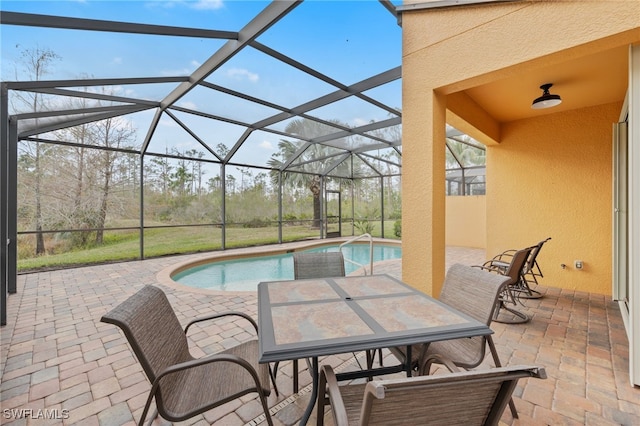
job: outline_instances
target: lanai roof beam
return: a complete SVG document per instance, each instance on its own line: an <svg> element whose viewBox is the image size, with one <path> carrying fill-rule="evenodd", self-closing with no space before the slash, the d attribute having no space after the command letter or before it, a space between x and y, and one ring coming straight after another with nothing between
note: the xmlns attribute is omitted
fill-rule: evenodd
<svg viewBox="0 0 640 426"><path fill-rule="evenodd" d="M53 28L111 32L172 36L192 37L214 39L238 39L238 32L179 27L145 24L78 18L56 16L3 11L0 15L0 24Z"/></svg>
<svg viewBox="0 0 640 426"><path fill-rule="evenodd" d="M302 2L299 1L282 0L271 3L259 14L244 27L240 32L237 40L229 40L202 65L191 74L189 81L181 84L168 95L162 102L162 108L164 109L173 104L222 65L239 52L247 45L282 18Z"/></svg>

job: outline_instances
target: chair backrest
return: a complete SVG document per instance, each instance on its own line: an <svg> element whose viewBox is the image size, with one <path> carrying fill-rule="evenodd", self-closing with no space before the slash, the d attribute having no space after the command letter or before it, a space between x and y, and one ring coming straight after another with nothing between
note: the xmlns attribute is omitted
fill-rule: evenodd
<svg viewBox="0 0 640 426"><path fill-rule="evenodd" d="M455 264L447 272L439 300L485 324L490 326L497 308L499 295L510 282L509 277L473 267ZM451 359L456 365L466 368L473 368L480 364L485 358L487 343L487 336L476 336L468 338L451 340L431 343L429 348L433 351Z"/></svg>
<svg viewBox="0 0 640 426"><path fill-rule="evenodd" d="M506 285L510 282L510 278L506 276L489 272L484 270L455 263L447 272L440 295L439 300L485 324L490 325L499 295Z"/></svg>
<svg viewBox="0 0 640 426"><path fill-rule="evenodd" d="M518 283L522 275L525 271L527 265L527 261L530 256L531 252L535 246L518 250L512 255L511 261L504 275L510 277L511 280L509 284L512 285Z"/></svg>
<svg viewBox="0 0 640 426"><path fill-rule="evenodd" d="M429 425L462 425L466 426L483 425L497 425L520 378L532 377L545 379L546 375L544 368L536 366L511 366L484 370L475 370L456 373L414 377L390 380L375 380L366 384L360 418L360 425L381 425L388 426L412 424Z"/></svg>
<svg viewBox="0 0 640 426"><path fill-rule="evenodd" d="M318 278L331 277L341 277L345 276L345 267L343 254L340 252L293 252L294 272L294 279Z"/></svg>
<svg viewBox="0 0 640 426"><path fill-rule="evenodd" d="M533 246L526 264L526 270L528 271L533 269L538 255L542 247L547 241L551 239L551 237L547 238L547 239L540 241L537 245Z"/></svg>
<svg viewBox="0 0 640 426"><path fill-rule="evenodd" d="M164 292L159 288L147 285L101 318L102 322L113 324L121 328L149 380L153 383L159 373L169 366L193 359L189 352L187 338Z"/></svg>

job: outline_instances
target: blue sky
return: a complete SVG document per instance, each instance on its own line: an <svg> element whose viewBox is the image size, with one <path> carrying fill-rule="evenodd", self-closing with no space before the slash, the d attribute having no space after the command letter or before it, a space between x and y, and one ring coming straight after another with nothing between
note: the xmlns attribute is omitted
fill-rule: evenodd
<svg viewBox="0 0 640 426"><path fill-rule="evenodd" d="M258 41L347 85L352 84L401 64L401 30L393 16L376 0L344 1L307 0L260 37ZM49 49L60 56L44 79L72 79L84 76L103 78L173 76L190 74L213 54L226 41L175 37L168 37L7 26L0 27L2 59L2 80L15 80L16 69L20 72L19 58L22 51L35 48ZM95 1L3 1L0 5L1 11L7 11L221 30L238 31L269 4L263 1L187 0ZM253 49L245 49L206 80L288 107L292 107L336 90ZM217 94L214 100L210 91L197 89L180 100L183 106L250 122L271 115L272 111L250 105L230 104L231 100ZM351 100L328 106L316 113L327 119L338 118L354 126L372 120L385 119L384 114L359 101ZM400 107L400 81L370 92L371 96L394 107ZM121 94L156 99L168 94L168 87L129 87L113 88ZM232 142L241 131L235 126L223 125L214 131L203 128L196 131L204 138L214 138L210 134L225 135L221 140ZM257 147L273 149L279 137L262 132L254 143ZM142 130L147 118L132 118ZM194 128L205 125L192 119ZM169 132L164 141L177 138ZM26 80L24 74L18 74L18 80ZM185 140L184 147L193 143Z"/></svg>

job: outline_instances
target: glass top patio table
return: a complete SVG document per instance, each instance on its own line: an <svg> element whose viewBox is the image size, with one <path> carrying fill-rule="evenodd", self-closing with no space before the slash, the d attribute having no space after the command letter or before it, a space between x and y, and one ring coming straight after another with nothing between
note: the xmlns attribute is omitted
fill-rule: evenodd
<svg viewBox="0 0 640 426"><path fill-rule="evenodd" d="M263 282L258 285L258 307L260 362L273 362L407 345L466 337L493 334L492 330L486 325L388 275L374 275Z"/></svg>
<svg viewBox="0 0 640 426"><path fill-rule="evenodd" d="M318 392L318 357L322 356L400 346L406 346L408 358L406 365L393 366L355 372L338 374L338 380L362 377L370 377L374 374L388 374L405 370L407 375L411 374L411 345L436 341L493 334L492 330L486 325L388 275L373 275L263 282L258 284L259 362L271 362L312 358L312 394L300 424L305 425L310 417Z"/></svg>

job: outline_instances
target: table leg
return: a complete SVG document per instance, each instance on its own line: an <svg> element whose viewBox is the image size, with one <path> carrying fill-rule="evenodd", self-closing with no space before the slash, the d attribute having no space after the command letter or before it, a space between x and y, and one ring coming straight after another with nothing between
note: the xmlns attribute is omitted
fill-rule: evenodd
<svg viewBox="0 0 640 426"><path fill-rule="evenodd" d="M292 366L293 372L292 370L293 380L293 393L298 393L299 389L299 381L298 372L299 374L298 367L298 360L296 359L292 361Z"/></svg>
<svg viewBox="0 0 640 426"><path fill-rule="evenodd" d="M310 371L312 378L312 390L309 402L303 416L300 421L300 426L305 426L307 423L310 417L316 402L318 396L319 374L318 357L313 357L312 360L313 371ZM317 415L323 415L323 413L317 413Z"/></svg>
<svg viewBox="0 0 640 426"><path fill-rule="evenodd" d="M412 375L412 347L413 346L409 345L406 348L406 361L405 368L407 377L411 377Z"/></svg>

